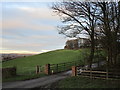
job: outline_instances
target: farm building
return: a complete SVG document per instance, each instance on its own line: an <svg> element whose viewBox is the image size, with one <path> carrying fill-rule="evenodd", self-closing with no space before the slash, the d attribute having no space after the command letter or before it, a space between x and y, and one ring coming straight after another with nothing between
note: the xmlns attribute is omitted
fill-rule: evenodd
<svg viewBox="0 0 120 90"><path fill-rule="evenodd" d="M68 40L67 39L66 44L64 48L65 49L77 49L87 47L91 46L90 45L89 39L85 38L80 38L76 39Z"/></svg>

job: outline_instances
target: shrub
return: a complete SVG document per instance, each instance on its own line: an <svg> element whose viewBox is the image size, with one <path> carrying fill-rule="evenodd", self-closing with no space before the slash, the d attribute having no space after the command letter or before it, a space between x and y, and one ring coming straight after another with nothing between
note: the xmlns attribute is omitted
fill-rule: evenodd
<svg viewBox="0 0 120 90"><path fill-rule="evenodd" d="M7 78L11 77L16 76L16 67L11 67L7 68L2 68L2 76L3 78Z"/></svg>

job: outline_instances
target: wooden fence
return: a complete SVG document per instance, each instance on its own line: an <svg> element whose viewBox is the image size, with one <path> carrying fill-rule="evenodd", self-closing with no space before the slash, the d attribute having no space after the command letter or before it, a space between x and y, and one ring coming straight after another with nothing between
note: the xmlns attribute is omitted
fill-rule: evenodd
<svg viewBox="0 0 120 90"><path fill-rule="evenodd" d="M47 64L45 67L45 73L48 74L52 74L61 72L65 71L70 70L73 65L78 66L79 66L81 65L81 61L79 60L77 61L68 62L64 63L54 64Z"/></svg>
<svg viewBox="0 0 120 90"><path fill-rule="evenodd" d="M97 78L106 79L111 78L120 79L120 72L110 72L114 70L109 70L109 72L105 71L96 71L90 70L92 71L88 70L83 69L85 68L73 66L72 69L72 76L80 76L78 75L92 78Z"/></svg>

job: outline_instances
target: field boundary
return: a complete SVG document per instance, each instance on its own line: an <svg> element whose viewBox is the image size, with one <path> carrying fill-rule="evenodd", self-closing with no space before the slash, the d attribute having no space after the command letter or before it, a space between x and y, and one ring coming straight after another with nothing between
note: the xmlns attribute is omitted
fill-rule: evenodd
<svg viewBox="0 0 120 90"><path fill-rule="evenodd" d="M107 71L109 70L104 71L96 70L86 70L81 67L81 68L76 66L72 66L72 76L83 76L93 78L107 79L120 79L120 73L118 72L111 72L111 70Z"/></svg>
<svg viewBox="0 0 120 90"><path fill-rule="evenodd" d="M45 67L45 73L49 75L52 74L59 73L65 71L71 70L71 68L73 65L78 66L82 66L81 61L80 60L76 61L68 62L56 64L46 64Z"/></svg>

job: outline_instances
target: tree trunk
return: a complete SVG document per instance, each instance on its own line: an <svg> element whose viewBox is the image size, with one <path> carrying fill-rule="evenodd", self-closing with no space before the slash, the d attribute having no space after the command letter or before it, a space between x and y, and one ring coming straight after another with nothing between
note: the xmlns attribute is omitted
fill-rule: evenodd
<svg viewBox="0 0 120 90"><path fill-rule="evenodd" d="M95 45L94 36L94 29L91 36L91 47L90 51L89 62L88 60L89 65L88 68L91 69L92 64L94 56Z"/></svg>

